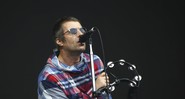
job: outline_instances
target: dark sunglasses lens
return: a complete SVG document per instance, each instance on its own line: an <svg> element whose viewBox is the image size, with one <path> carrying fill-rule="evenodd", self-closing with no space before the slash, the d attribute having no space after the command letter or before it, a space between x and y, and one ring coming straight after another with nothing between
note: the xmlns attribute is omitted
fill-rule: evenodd
<svg viewBox="0 0 185 99"><path fill-rule="evenodd" d="M86 33L86 29L84 28L80 28L80 30L82 33Z"/></svg>
<svg viewBox="0 0 185 99"><path fill-rule="evenodd" d="M77 29L75 28L71 28L70 31L70 33L75 34L77 33Z"/></svg>

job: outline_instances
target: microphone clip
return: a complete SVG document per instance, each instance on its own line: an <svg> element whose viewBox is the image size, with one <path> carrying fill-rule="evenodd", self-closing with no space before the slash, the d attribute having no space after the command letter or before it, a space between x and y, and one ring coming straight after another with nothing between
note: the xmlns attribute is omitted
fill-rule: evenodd
<svg viewBox="0 0 185 99"><path fill-rule="evenodd" d="M84 34L79 36L79 42L83 43L86 42L90 37L91 39L91 36L95 31L93 26L91 29L91 30L85 32Z"/></svg>

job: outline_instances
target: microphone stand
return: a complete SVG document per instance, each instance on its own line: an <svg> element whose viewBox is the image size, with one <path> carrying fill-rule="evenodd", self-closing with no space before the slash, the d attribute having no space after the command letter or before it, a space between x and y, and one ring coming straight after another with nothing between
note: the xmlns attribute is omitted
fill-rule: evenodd
<svg viewBox="0 0 185 99"><path fill-rule="evenodd" d="M93 58L94 60L93 55L92 42L92 38L90 36L89 41L90 55L91 69L92 83L93 87L92 92L93 90L92 94L93 92L93 98L95 95L96 90L95 81L95 77L94 66L94 62ZM95 99L96 99L96 98L95 97Z"/></svg>
<svg viewBox="0 0 185 99"><path fill-rule="evenodd" d="M92 85L93 85L93 88L92 88L92 96L94 99L97 99L97 96L98 96L102 93L100 90L96 91L95 80L96 78L95 78L95 70L94 70L94 58L93 58L94 54L93 54L93 49L92 49L92 38L91 38L91 34L89 35L89 51L90 51L91 75L92 76ZM91 33L94 31L91 31ZM109 99L109 96L108 96L108 99ZM92 30L92 29L91 29ZM82 40L83 40L83 39ZM107 82L106 82L107 83ZM108 95L109 95L109 94Z"/></svg>

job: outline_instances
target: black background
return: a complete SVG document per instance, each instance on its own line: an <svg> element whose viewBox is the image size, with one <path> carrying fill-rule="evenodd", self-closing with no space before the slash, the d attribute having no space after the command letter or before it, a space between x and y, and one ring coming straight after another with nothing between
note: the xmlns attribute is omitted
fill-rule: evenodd
<svg viewBox="0 0 185 99"><path fill-rule="evenodd" d="M98 27L101 33L104 46L106 61L124 59L127 61L136 65L138 72L143 76L138 92L138 99L184 99L184 0L140 0L64 0L8 0L4 1L0 0L0 26L1 40L0 38L1 46L1 69L0 76L1 74L0 89L0 96L4 99L37 99L37 78L38 74L44 65L48 57L52 52L54 45L51 37L52 33L52 28L56 20L61 17L67 15L74 16L81 20L83 25L89 29L94 26ZM113 99L127 99L128 84L120 84L112 94ZM93 48L94 54L98 54L102 59L102 50L100 44L98 34L93 34ZM122 71L117 71L121 76Z"/></svg>

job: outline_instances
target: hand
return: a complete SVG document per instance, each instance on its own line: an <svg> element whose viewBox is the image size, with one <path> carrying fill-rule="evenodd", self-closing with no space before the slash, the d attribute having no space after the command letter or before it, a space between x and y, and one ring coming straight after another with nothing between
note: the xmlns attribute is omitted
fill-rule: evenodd
<svg viewBox="0 0 185 99"><path fill-rule="evenodd" d="M102 87L105 87L107 85L106 82L106 75L107 77L107 83L109 83L109 78L105 73L104 71L103 73L102 73L97 76L96 83L96 90L97 90Z"/></svg>

